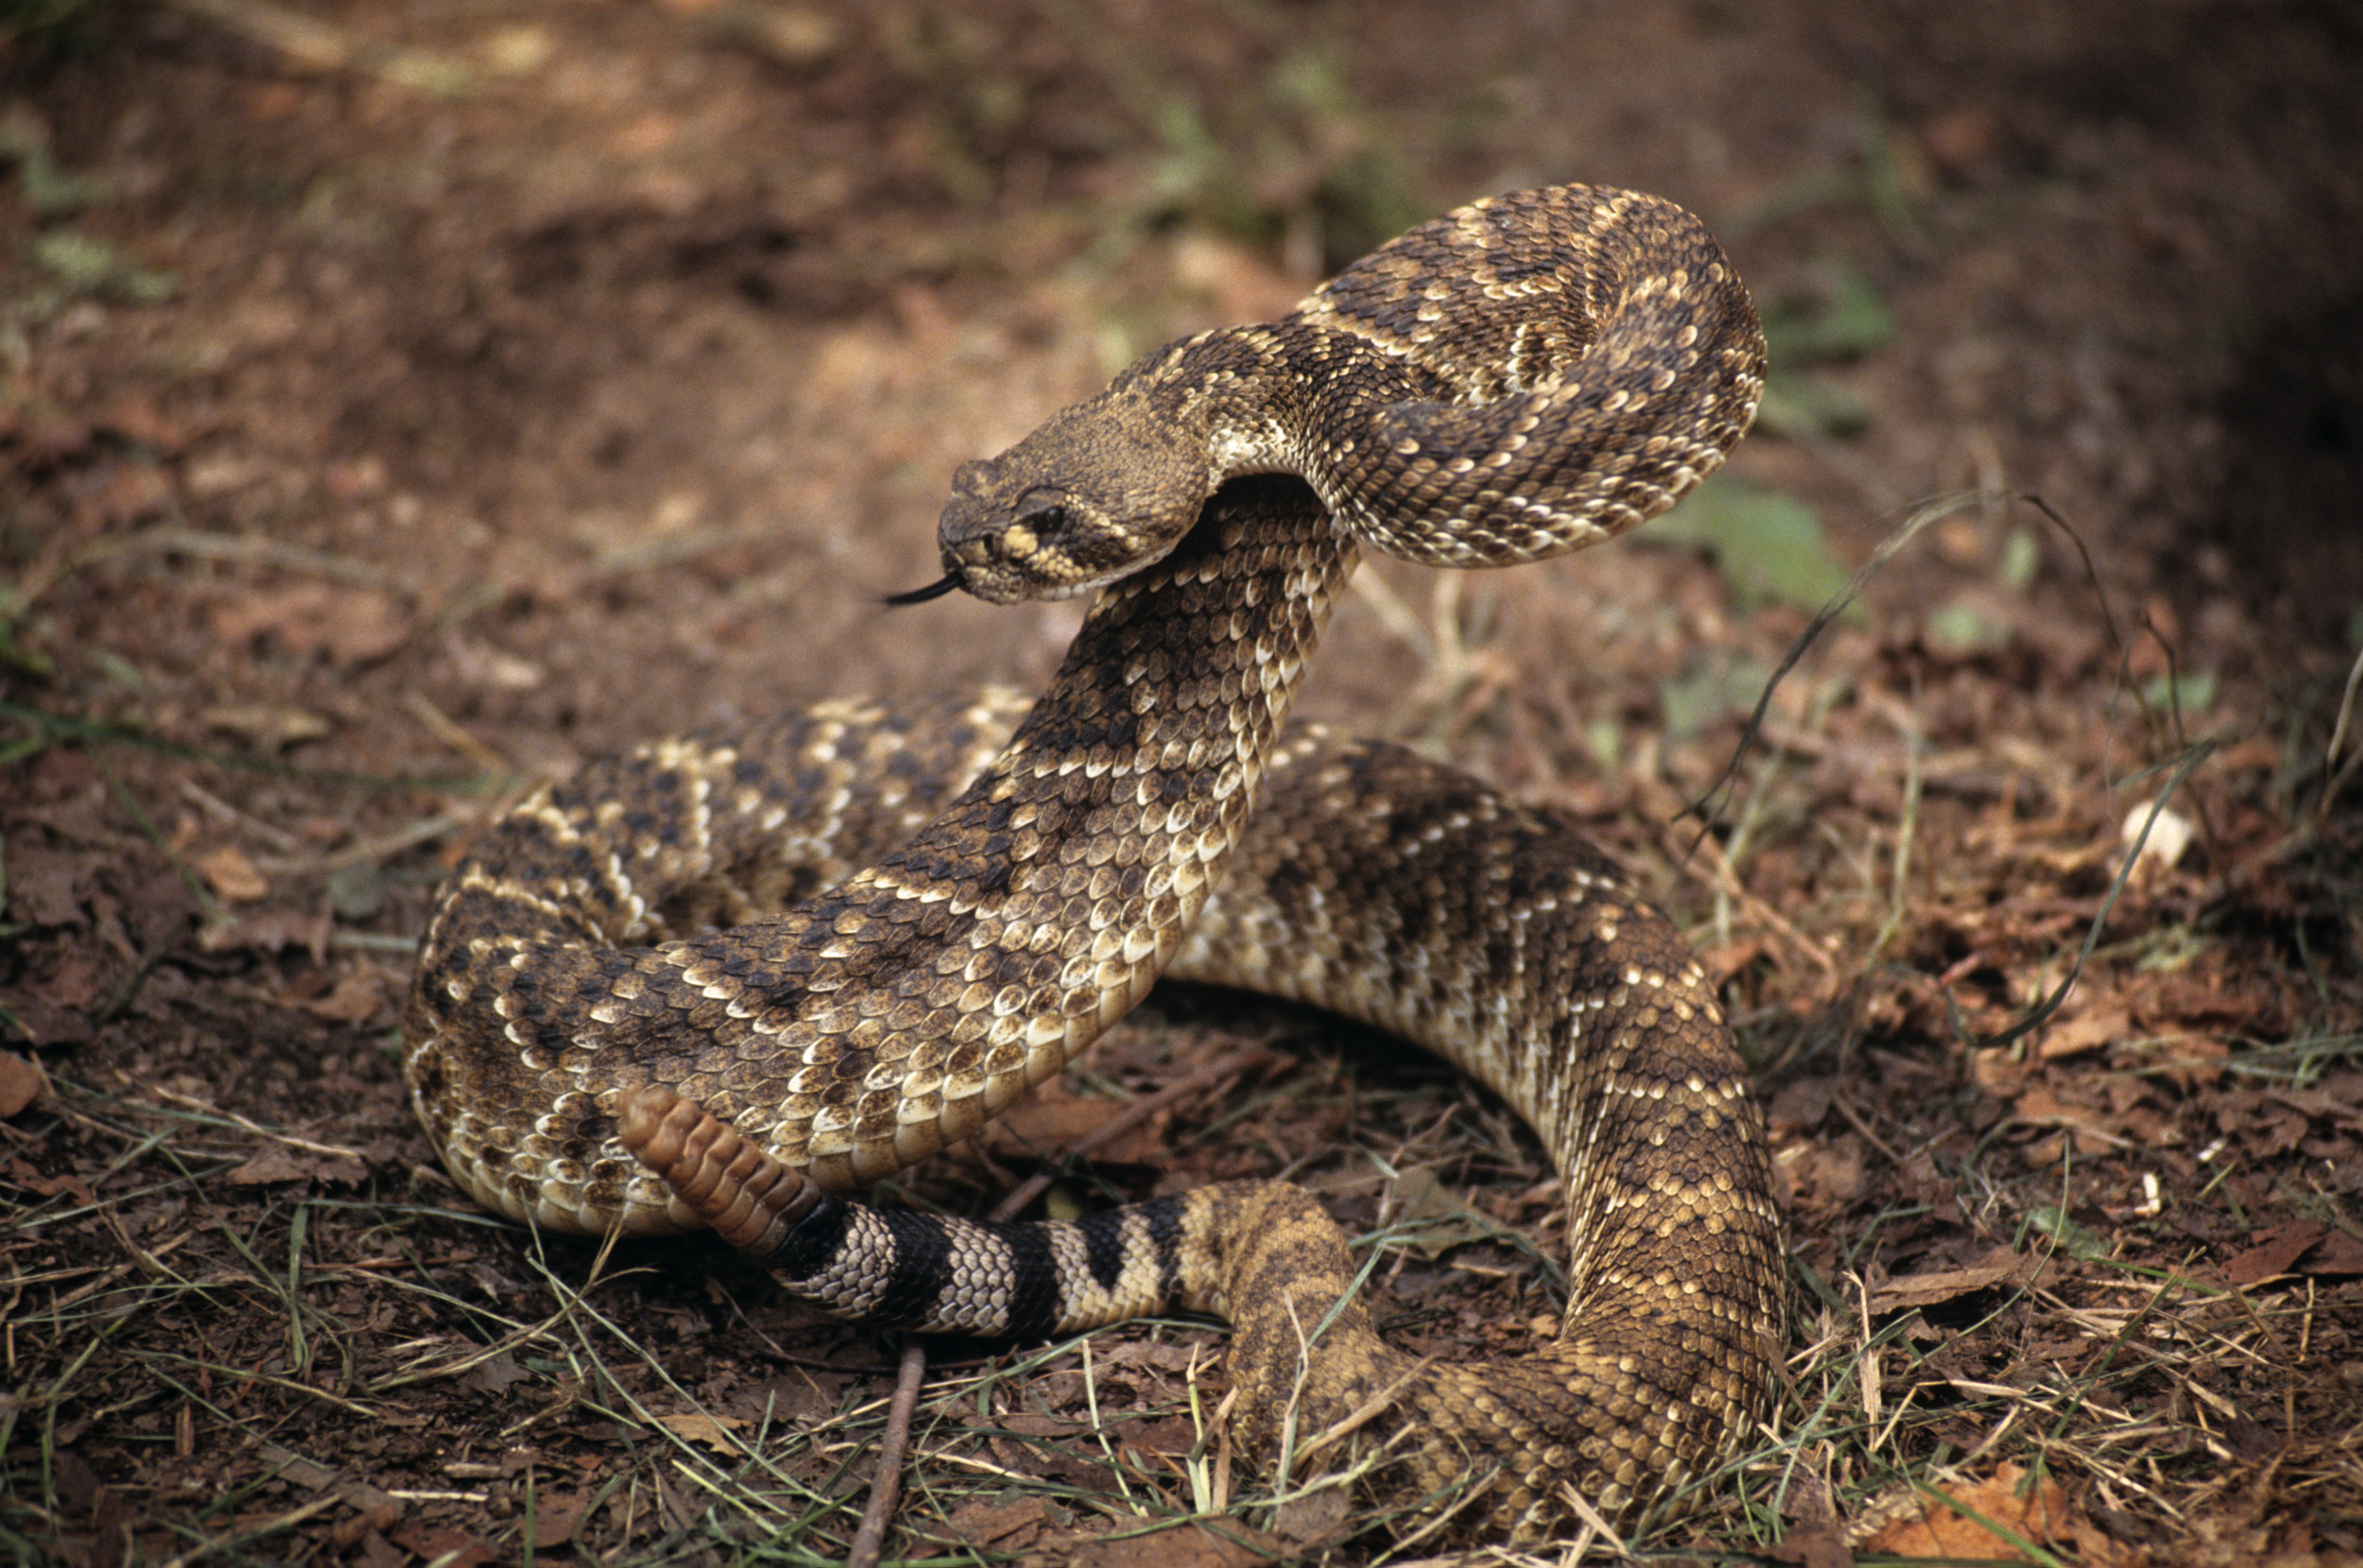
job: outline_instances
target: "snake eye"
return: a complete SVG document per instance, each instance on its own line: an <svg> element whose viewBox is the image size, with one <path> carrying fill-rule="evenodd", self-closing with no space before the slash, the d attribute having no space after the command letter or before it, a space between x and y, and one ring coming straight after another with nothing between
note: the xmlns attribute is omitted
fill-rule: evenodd
<svg viewBox="0 0 2363 1568"><path fill-rule="evenodd" d="M1065 530L1069 525L1068 509L1061 506L1050 506L1029 512L1020 520L1022 526L1029 529L1037 536L1055 533Z"/></svg>

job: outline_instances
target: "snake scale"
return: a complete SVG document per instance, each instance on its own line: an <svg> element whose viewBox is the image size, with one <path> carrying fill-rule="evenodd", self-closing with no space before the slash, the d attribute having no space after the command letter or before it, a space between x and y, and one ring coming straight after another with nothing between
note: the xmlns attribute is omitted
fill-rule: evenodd
<svg viewBox="0 0 2363 1568"><path fill-rule="evenodd" d="M1362 547L1453 567L1530 560L1596 543L1675 503L1741 438L1761 393L1763 344L1748 298L1713 238L1679 207L1633 193L1569 186L1491 198L1411 230L1330 281L1279 322L1215 331L1154 352L999 457L961 467L940 526L944 581L994 602L1099 593L1049 692L1030 709L992 694L918 715L839 701L744 731L649 745L526 801L493 826L449 880L426 935L405 1020L407 1079L419 1115L458 1182L491 1209L561 1231L652 1233L711 1225L804 1298L854 1319L942 1331L1043 1335L1177 1306L1228 1316L1233 1433L1249 1452L1343 1469L1416 1527L1532 1540L1591 1512L1621 1526L1689 1496L1766 1413L1780 1334L1780 1234L1761 1120L1703 967L1612 865L1551 818L1397 748L1281 729L1299 674ZM962 1138L1122 1016L1164 972L1314 1003L1425 1043L1500 1094L1534 1127L1563 1176L1573 1249L1562 1335L1525 1358L1455 1366L1404 1355L1375 1336L1342 1235L1309 1196L1285 1182L1228 1182L1068 1222L997 1227L876 1209L836 1196Z"/></svg>

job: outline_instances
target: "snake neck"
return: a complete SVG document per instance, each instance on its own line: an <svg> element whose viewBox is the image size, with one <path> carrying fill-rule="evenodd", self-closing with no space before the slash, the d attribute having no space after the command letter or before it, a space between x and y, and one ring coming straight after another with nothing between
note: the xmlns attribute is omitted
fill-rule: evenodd
<svg viewBox="0 0 2363 1568"><path fill-rule="evenodd" d="M410 1005L406 1072L420 1113L461 1180L485 1204L561 1230L661 1232L692 1219L614 1139L618 1096L645 1083L665 1084L759 1136L768 1153L833 1191L878 1179L969 1133L1130 1010L1168 961L1233 852L1302 673L1356 552L1300 484L1270 478L1226 485L1167 558L1101 596L1048 694L988 767L917 836L837 887L750 925L647 946L605 948L595 932L725 870L658 834L609 863L589 857L608 818L597 793L558 792L522 814L457 875L423 949ZM648 776L660 792L716 785L742 816L753 811L733 767L661 769ZM531 867L581 864L593 908L534 919L552 900ZM669 821L688 801L660 802Z"/></svg>

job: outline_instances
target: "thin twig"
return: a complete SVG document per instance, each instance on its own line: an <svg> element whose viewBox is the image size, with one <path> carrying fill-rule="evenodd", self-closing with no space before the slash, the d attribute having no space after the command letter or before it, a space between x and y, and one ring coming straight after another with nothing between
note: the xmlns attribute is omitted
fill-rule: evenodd
<svg viewBox="0 0 2363 1568"><path fill-rule="evenodd" d="M413 688L403 693L404 705L436 739L462 754L492 775L512 774L515 770L500 753L473 735L447 715L421 692Z"/></svg>
<svg viewBox="0 0 2363 1568"><path fill-rule="evenodd" d="M1711 837L1702 837L1688 845L1675 845L1670 829L1661 841L1670 858L1683 873L1732 898L1741 908L1815 963L1828 977L1837 977L1837 959L1781 914L1745 887L1732 866L1722 845ZM1697 862L1702 858L1708 866L1705 871L1699 870Z"/></svg>
<svg viewBox="0 0 2363 1568"><path fill-rule="evenodd" d="M2358 653L2347 678L2333 732L2325 751L2324 766L2326 780L2316 812L2318 818L2326 818L2334 801L2346 781L2363 762L2363 746L2341 766L2341 754L2356 707L2358 691L2363 689L2363 653Z"/></svg>
<svg viewBox="0 0 2363 1568"><path fill-rule="evenodd" d="M915 1335L905 1347L869 1497L845 1568L873 1568L882 1553L885 1531L899 1501L904 1456L907 1450L918 1393L927 1361L924 1341ZM1166 1107L1261 1067L1273 1054L1258 1046L1239 1056L1210 1063L1135 1102L1067 1146L1066 1158L1078 1158L1107 1145ZM1039 1171L1012 1190L988 1216L994 1223L1010 1223L1048 1187L1052 1178Z"/></svg>
<svg viewBox="0 0 2363 1568"><path fill-rule="evenodd" d="M914 1335L905 1346L895 1389L880 1446L869 1501L846 1559L846 1568L874 1568L881 1558L885 1532L899 1501L903 1466L926 1364L925 1340Z"/></svg>
<svg viewBox="0 0 2363 1568"><path fill-rule="evenodd" d="M205 1116L213 1117L259 1137L304 1151L329 1157L361 1161L366 1158L360 1150L349 1146L317 1142L265 1127L239 1113L160 1085L149 1085L149 1090L161 1098Z"/></svg>
<svg viewBox="0 0 2363 1568"><path fill-rule="evenodd" d="M482 812L444 812L418 819L388 833L363 839L331 853L279 856L258 854L250 857L257 870L271 874L320 875L356 866L374 865L423 843L475 827L483 816Z"/></svg>
<svg viewBox="0 0 2363 1568"><path fill-rule="evenodd" d="M302 851L302 841L293 835L237 808L208 791L192 780L183 779L179 783L181 794L208 814L231 826L241 828L266 840L284 853L294 853Z"/></svg>
<svg viewBox="0 0 2363 1568"><path fill-rule="evenodd" d="M37 600L67 577L122 556L148 551L187 556L198 559L258 564L300 573L352 586L384 592L414 603L420 597L417 588L399 575L364 560L263 536L230 534L164 526L129 534L104 537L66 556L45 572L39 572L19 588L22 602Z"/></svg>
<svg viewBox="0 0 2363 1568"><path fill-rule="evenodd" d="M1699 822L1699 836L1703 840L1721 808L1718 801L1733 779L1765 723L1774 691L1824 631L1858 598L1868 582L1899 551L1929 525L1987 498L1975 491L1944 495L1923 503L1880 543L1845 586L1829 598L1796 640L1768 681L1721 774L1683 810L1682 816L1695 816Z"/></svg>

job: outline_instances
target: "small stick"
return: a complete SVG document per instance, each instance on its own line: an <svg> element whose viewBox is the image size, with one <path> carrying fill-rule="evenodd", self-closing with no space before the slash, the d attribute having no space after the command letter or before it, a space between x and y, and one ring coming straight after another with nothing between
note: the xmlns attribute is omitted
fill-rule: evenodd
<svg viewBox="0 0 2363 1568"><path fill-rule="evenodd" d="M904 1462L926 1363L926 1350L924 1340L915 1335L905 1346L867 1506L846 1559L846 1568L873 1568L881 1559L886 1529L899 1503Z"/></svg>
<svg viewBox="0 0 2363 1568"><path fill-rule="evenodd" d="M926 1362L925 1342L915 1336L906 1344L867 1504L846 1560L846 1568L874 1568L881 1558L886 1528L899 1503L904 1463ZM1259 1046L1240 1056L1207 1065L1139 1100L1072 1144L1066 1151L1070 1157L1084 1155L1113 1141L1163 1109L1198 1093L1255 1069L1271 1060L1272 1053ZM1017 1186L990 1215L994 1223L1014 1220L1050 1183L1051 1178L1039 1172Z"/></svg>

